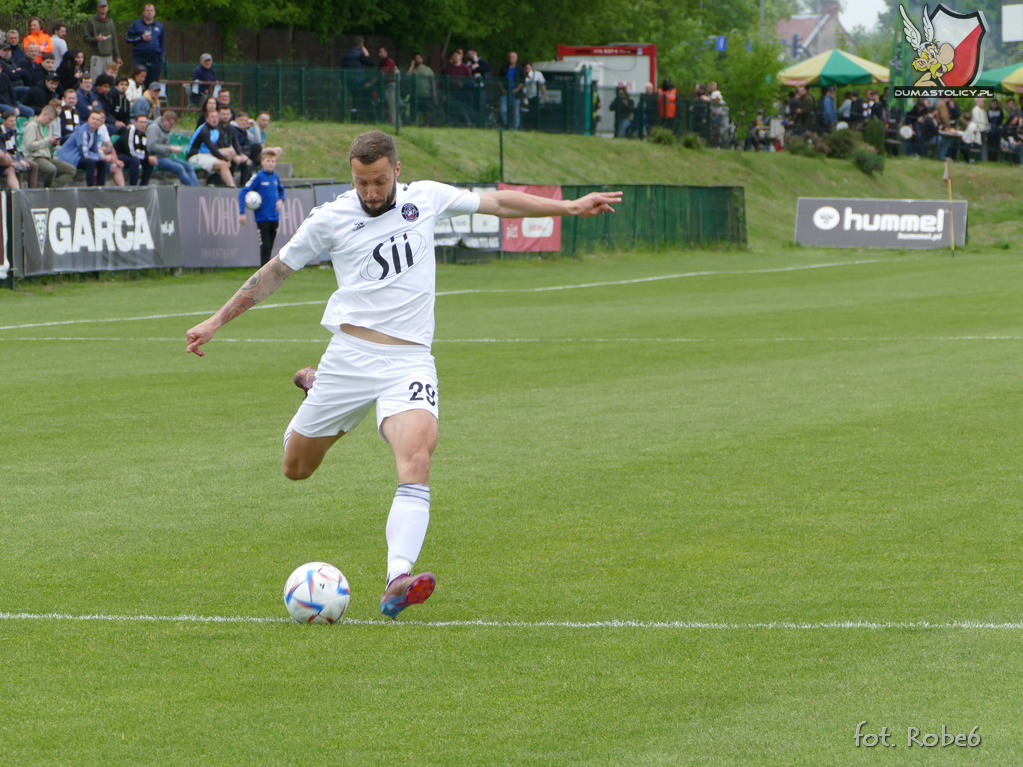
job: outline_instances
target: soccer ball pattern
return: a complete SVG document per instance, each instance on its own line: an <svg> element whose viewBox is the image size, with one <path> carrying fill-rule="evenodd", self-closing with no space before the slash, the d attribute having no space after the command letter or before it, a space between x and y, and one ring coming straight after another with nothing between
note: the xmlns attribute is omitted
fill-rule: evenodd
<svg viewBox="0 0 1023 767"><path fill-rule="evenodd" d="M258 191L251 190L245 194L245 202L246 208L253 210L258 209L262 204L262 198Z"/></svg>
<svg viewBox="0 0 1023 767"><path fill-rule="evenodd" d="M348 581L338 568L324 562L312 562L303 565L296 569L287 580L284 591L284 602L291 616L300 623L333 623L342 617L346 610L350 599L350 591Z"/></svg>

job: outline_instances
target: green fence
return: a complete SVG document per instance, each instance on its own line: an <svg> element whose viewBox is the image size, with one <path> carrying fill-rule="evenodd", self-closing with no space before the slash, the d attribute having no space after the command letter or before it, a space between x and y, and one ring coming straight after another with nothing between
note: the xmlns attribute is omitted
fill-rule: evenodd
<svg viewBox="0 0 1023 767"><path fill-rule="evenodd" d="M615 213L591 218L565 217L562 221L562 241L560 254L571 256L598 251L644 249L688 249L708 247L746 247L747 239L744 188L730 186L698 187L657 185L562 185L563 199L574 199L595 191L623 190L623 201L615 207ZM508 253L460 247L437 246L437 255L442 262L465 264L486 262L498 258L536 257L535 253Z"/></svg>
<svg viewBox="0 0 1023 767"><path fill-rule="evenodd" d="M398 74L380 77L378 70L325 69L278 64L217 64L216 72L222 82L240 84L242 106L249 111L270 110L275 116L318 119L346 123L394 123L394 114L398 114L399 126L416 125L497 128L502 126L500 115L501 82L495 78L484 80L443 76L430 79ZM556 133L589 133L591 126L592 91L585 75L551 75L547 79L548 105L529 105L522 113L521 128ZM197 108L199 99L191 94L192 65L168 64L164 68L169 108Z"/></svg>
<svg viewBox="0 0 1023 767"><path fill-rule="evenodd" d="M745 247L747 243L743 187L700 187L653 185L620 186L624 193L622 203L616 206L616 213L587 219L565 218L562 225L562 253L569 255L603 249L622 250L639 248L676 249L724 245ZM610 190L609 186L562 186L564 199L573 199L594 191Z"/></svg>

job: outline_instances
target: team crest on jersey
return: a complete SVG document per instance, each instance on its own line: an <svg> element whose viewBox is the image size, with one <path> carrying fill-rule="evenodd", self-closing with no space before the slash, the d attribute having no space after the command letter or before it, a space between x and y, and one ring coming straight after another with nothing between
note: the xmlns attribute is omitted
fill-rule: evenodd
<svg viewBox="0 0 1023 767"><path fill-rule="evenodd" d="M402 206L401 214L406 221L415 222L419 217L419 209L415 204L407 203Z"/></svg>

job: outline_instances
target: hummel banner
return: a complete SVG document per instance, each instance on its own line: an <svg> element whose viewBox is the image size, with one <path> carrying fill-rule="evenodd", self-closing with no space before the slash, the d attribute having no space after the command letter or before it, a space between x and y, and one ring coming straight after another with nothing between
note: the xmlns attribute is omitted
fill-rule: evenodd
<svg viewBox="0 0 1023 767"><path fill-rule="evenodd" d="M967 218L967 201L955 201L950 205L948 201L932 200L882 200L826 198L798 198L795 240L798 244L825 247L855 247L901 249L938 249L950 247L952 231L957 245L965 245Z"/></svg>

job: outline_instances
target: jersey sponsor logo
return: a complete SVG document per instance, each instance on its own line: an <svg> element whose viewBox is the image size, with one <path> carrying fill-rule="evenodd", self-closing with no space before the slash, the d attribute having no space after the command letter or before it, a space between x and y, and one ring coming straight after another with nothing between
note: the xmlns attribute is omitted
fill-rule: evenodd
<svg viewBox="0 0 1023 767"><path fill-rule="evenodd" d="M419 209L414 203L405 203L401 210L402 217L407 221L414 222L419 219Z"/></svg>
<svg viewBox="0 0 1023 767"><path fill-rule="evenodd" d="M93 209L75 208L73 220L71 212L62 207L53 208L48 215L41 209L32 209L33 221L42 251L45 240L49 243L53 253L59 255L84 251L91 252L129 252L137 250L156 250L145 208L140 206L133 208L122 206L115 209L98 207Z"/></svg>
<svg viewBox="0 0 1023 767"><path fill-rule="evenodd" d="M396 276L422 262L427 246L426 240L419 232L412 231L396 235L378 244L366 258L360 270L360 276L366 280L379 281Z"/></svg>
<svg viewBox="0 0 1023 767"><path fill-rule="evenodd" d="M358 221L354 224L353 229L353 231L357 231L361 229L365 226L365 222L363 221Z"/></svg>

